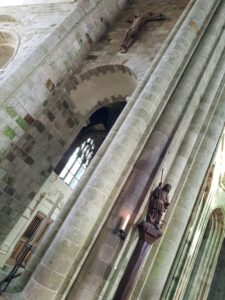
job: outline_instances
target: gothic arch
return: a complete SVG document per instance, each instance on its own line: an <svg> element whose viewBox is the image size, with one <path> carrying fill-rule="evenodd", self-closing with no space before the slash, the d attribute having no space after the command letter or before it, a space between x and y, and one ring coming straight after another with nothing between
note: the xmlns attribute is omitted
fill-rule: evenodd
<svg viewBox="0 0 225 300"><path fill-rule="evenodd" d="M176 260L173 272L168 279L167 285L163 293L163 299L180 299L187 300L191 299L196 300L200 300L207 299L207 297L213 274L224 236L225 219L224 208L222 207L217 207L210 213L205 205L204 192L193 212L193 217L189 224L182 244Z"/></svg>
<svg viewBox="0 0 225 300"><path fill-rule="evenodd" d="M209 293L207 300L221 300L225 299L225 287L223 283L225 274L225 240L224 240L220 251L213 278Z"/></svg>
<svg viewBox="0 0 225 300"><path fill-rule="evenodd" d="M191 299L195 300L200 299L207 299L209 292L214 273L224 236L224 212L223 208L219 207L212 212L210 216L198 251L195 262L193 266L191 275L189 279L185 294L183 299L186 300Z"/></svg>

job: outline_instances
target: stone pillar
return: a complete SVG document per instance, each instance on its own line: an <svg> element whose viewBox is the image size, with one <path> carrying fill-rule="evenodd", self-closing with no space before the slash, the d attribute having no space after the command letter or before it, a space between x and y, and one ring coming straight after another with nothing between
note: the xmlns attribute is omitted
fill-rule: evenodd
<svg viewBox="0 0 225 300"><path fill-rule="evenodd" d="M177 252L190 217L204 178L217 146L218 141L221 135L224 125L225 101L225 92L220 96L220 100L207 128L202 141L198 146L199 148L198 153L193 158L191 162L192 166L189 172L185 174L186 178L185 185L182 181L183 179L180 175L178 165L174 167L174 175L178 176L177 180L183 183L183 187L179 194L179 199L177 199L177 204L167 226L166 233L158 251L157 257L154 261L154 264L146 278L143 290L140 296L140 299L146 299L153 300L160 299L162 291L168 277ZM187 139L185 143L189 143ZM165 272L161 272L162 268Z"/></svg>
<svg viewBox="0 0 225 300"><path fill-rule="evenodd" d="M223 283L225 268L225 242L223 241L222 247L221 247L218 260L215 265L216 269L213 275L214 275L213 279L207 299L211 300L220 299L224 299L225 297L225 286L221 283Z"/></svg>
<svg viewBox="0 0 225 300"><path fill-rule="evenodd" d="M224 65L220 65L219 73L215 73L216 63L224 60L221 56L225 42L225 38L222 28L222 18L217 19L217 15L208 27L199 44L177 87L148 140L119 196L102 231L91 252L76 280L70 292L71 298L85 298L89 286L90 278L96 283L89 290L90 295L99 295L102 286L105 282L104 288L111 293L116 284L117 279L112 267L113 264L118 265L117 261L117 257L123 250L120 241L116 239L112 232L115 230L116 218L119 218L121 212L128 211L133 211L132 219L128 227L132 225L135 214L138 210L142 201L146 203L147 198L145 196L154 175L154 172L160 164L164 166L164 174L168 174L168 180L173 183L174 189L178 185L180 177L189 167L188 162L193 151L199 150L195 146L201 139L202 135L198 137L205 119L209 119L214 107L214 99L220 85L223 74ZM110 275L116 280L113 288L107 286L106 276L99 277L98 265L102 262L104 264L106 272L111 268L112 269ZM109 249L113 247L115 250L109 259L103 262L101 259L105 248ZM187 138L180 152L178 152L184 137L187 133ZM208 92L202 100L202 93L207 89ZM116 269L122 269L122 262ZM185 151L184 155L182 155L182 151ZM217 95L215 102L218 101ZM211 83L213 77L213 83Z"/></svg>
<svg viewBox="0 0 225 300"><path fill-rule="evenodd" d="M140 273L146 259L150 251L152 245L156 240L160 238L162 234L160 230L158 230L150 223L146 222L142 222L138 227L139 231L139 239L135 249L129 261L124 274L121 280L115 295L113 299L116 300L128 300L130 297L137 281L139 273Z"/></svg>
<svg viewBox="0 0 225 300"><path fill-rule="evenodd" d="M200 246L196 251L198 251L195 263L192 267L192 273L190 277L186 279L187 282L190 281L189 285L187 287L186 293L183 292L183 299L186 300L191 299L195 300L200 299L207 299L212 279L212 276L214 273L217 261L223 241L224 237L224 215L222 209L215 209L212 213L209 219L207 227L209 228L207 233L207 228Z"/></svg>

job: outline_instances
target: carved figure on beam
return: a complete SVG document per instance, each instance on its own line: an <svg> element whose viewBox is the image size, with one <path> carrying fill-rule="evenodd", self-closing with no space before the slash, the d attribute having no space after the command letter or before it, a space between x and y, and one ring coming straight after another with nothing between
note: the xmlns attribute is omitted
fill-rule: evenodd
<svg viewBox="0 0 225 300"><path fill-rule="evenodd" d="M146 221L154 225L156 229L160 229L160 223L163 213L165 212L169 205L168 194L172 187L171 185L167 183L162 187L162 182L160 182L158 186L152 193L150 196L147 214Z"/></svg>
<svg viewBox="0 0 225 300"><path fill-rule="evenodd" d="M115 294L113 300L126 300L130 299L133 289L138 279L139 272L140 272L153 244L157 240L162 236L162 232L160 229L160 222L163 214L169 205L168 194L172 187L171 185L167 183L162 187L162 181L160 182L157 188L152 192L150 196L148 209L146 221L141 222L138 226L139 234L139 238L138 242L128 263L122 278ZM163 175L163 169L161 174Z"/></svg>
<svg viewBox="0 0 225 300"><path fill-rule="evenodd" d="M134 42L138 34L141 30L144 25L148 22L159 21L164 20L167 18L162 14L154 15L153 13L148 11L141 16L140 16L138 12L134 15L134 19L132 22L131 20L132 24L130 27L125 33L121 46L120 51L122 53L126 53L128 49Z"/></svg>

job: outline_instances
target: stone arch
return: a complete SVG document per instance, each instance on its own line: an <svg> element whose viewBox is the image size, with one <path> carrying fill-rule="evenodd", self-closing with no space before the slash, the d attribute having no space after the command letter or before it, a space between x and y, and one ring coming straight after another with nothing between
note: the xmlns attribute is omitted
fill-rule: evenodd
<svg viewBox="0 0 225 300"><path fill-rule="evenodd" d="M6 66L14 56L17 50L19 42L17 37L13 32L0 29L0 69Z"/></svg>
<svg viewBox="0 0 225 300"><path fill-rule="evenodd" d="M69 161L77 147L82 147L81 143L85 143L85 139L100 138L101 142L97 142L97 149L99 148L122 110L127 102L129 97L133 92L137 84L135 76L128 67L121 65L108 65L95 68L79 75L73 76L65 83L65 88L70 94L70 108L74 114L77 122L77 131L75 135L75 139L66 151L56 167L55 172L61 176L64 168ZM102 119L107 118L107 120Z"/></svg>
<svg viewBox="0 0 225 300"><path fill-rule="evenodd" d="M78 182L88 166L95 155L123 109L126 104L125 100L117 102L114 102L108 105L102 107L95 111L89 118L88 124L82 128L78 135L65 153L63 157L58 164L55 169L55 171L63 181L67 184L73 189L75 188Z"/></svg>
<svg viewBox="0 0 225 300"><path fill-rule="evenodd" d="M95 111L101 107L109 104L115 102L122 101L131 95L137 84L137 81L135 76L128 67L121 65L105 65L90 70L73 78L70 81L67 86L67 90L69 90L71 98L71 108L74 113L83 116L88 116L92 115Z"/></svg>
<svg viewBox="0 0 225 300"><path fill-rule="evenodd" d="M220 252L221 246L224 236L224 211L222 207L217 207L211 214L208 221L201 243L197 254L190 278L183 298L184 300L193 299L207 299L215 268L217 261L218 256Z"/></svg>

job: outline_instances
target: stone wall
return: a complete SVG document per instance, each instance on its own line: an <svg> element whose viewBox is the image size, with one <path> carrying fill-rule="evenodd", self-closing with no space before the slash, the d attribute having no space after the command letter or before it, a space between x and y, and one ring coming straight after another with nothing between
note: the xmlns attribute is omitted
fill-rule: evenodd
<svg viewBox="0 0 225 300"><path fill-rule="evenodd" d="M99 298L112 299L136 241L136 226L144 217L151 187L159 182L162 168L166 180L174 187L170 195L172 201L165 219L167 224L163 238L151 251L131 299L179 299L191 295L191 299L204 299L207 295L224 235L224 193L219 186L223 171L220 167L224 154L220 143L224 126L225 100L224 96L225 74L224 57L225 37L223 19L225 8L223 1L215 0L197 0L190 3L153 63L146 53L155 51L155 43L149 48L135 43L126 55L118 53L119 43L123 33L120 29L120 20L87 57L86 61L59 86L50 77L46 82L46 87L51 96L52 101L64 95L63 103L68 105L68 111L72 114L70 124L75 123L74 113L88 114L88 109L76 100L79 89L103 78L103 80L116 74L125 81L134 82L134 73L141 82L130 98L126 107L98 153L77 190L72 195L73 199L67 207L67 211L53 227L53 233L48 235L48 241L45 245L46 254L35 257L36 263L31 269L32 276L22 294L13 296L25 299L95 299ZM54 105L46 107L45 116L39 114L39 122L33 121L40 133L51 127L47 124L54 121ZM120 220L128 213L132 214L127 228L128 236L123 243L116 233ZM70 139L65 137L68 130L60 129L66 149ZM166 21L154 31L156 35L166 26ZM174 9L174 22L182 9ZM121 93L118 97L126 97L128 93L121 89ZM87 42L91 47L92 39L86 33ZM210 235L206 229L207 223L212 225ZM101 66L110 60L114 66ZM53 139L57 136L56 131L50 131ZM158 38L162 44L164 37L159 34ZM212 178L206 177L214 169ZM149 70L145 69L146 64L152 65ZM194 287L189 285L197 279ZM205 265L207 260L212 269ZM167 2L168 12L171 3Z"/></svg>
<svg viewBox="0 0 225 300"><path fill-rule="evenodd" d="M69 3L62 4L52 4L24 6L0 7L0 31L8 30L18 39L18 46L16 50L15 57L6 68L1 69L0 74L0 81L5 82L1 86L4 90L4 84L7 84L6 79L13 74L15 74L11 80L14 82L14 90L17 86L16 79L21 83L28 72L32 72L35 66L39 62L37 61L38 53L46 56L48 49L46 48L42 48L42 54L39 48L49 34L53 34L55 29L57 33L56 27L75 9L75 4ZM34 55L35 59L33 57L33 64L29 59ZM60 36L58 36L58 41L60 41Z"/></svg>
<svg viewBox="0 0 225 300"><path fill-rule="evenodd" d="M1 104L0 117L1 125L0 134L1 138L0 153L1 227L0 238L3 240L34 197L65 151L75 137L74 129L79 122L69 107L70 96L59 83L70 74L70 70L76 68L91 48L90 37L94 44L106 28L105 21L109 25L123 7L123 1L98 1L87 4L84 0L76 4L65 4L61 10L61 4L55 5L28 6L24 7L1 9L2 13L11 13L17 22L4 22L3 26L10 27L20 35L22 35L22 42L15 56L2 72L3 78L0 83L1 95ZM91 29L90 35L87 39L87 34ZM96 22L102 18L101 23ZM46 17L52 14L51 18Z"/></svg>
<svg viewBox="0 0 225 300"><path fill-rule="evenodd" d="M142 1L132 4L128 8L106 36L100 41L82 66L81 62L95 44L101 34L108 30L113 19L123 6L123 2L98 3L89 5L82 1L76 4L65 4L60 15L61 4L12 8L7 8L7 12L11 14L17 22L4 23L3 25L9 27L24 38L14 58L3 71L4 78L1 82L2 105L0 113L1 123L1 152L0 177L2 218L1 235L3 239L13 226L51 172L81 128L87 121L87 117L79 115L72 110L70 91L83 79L78 74L87 74L88 70L110 63L114 65L118 62L125 66L124 70L134 73L140 80L150 64L187 2L183 0L177 8L175 1L148 2ZM164 13L168 18L165 22L151 23L146 25L137 42L131 48L126 55L119 53L120 44L125 31L131 25L126 21L131 18L138 7L142 13L146 9ZM108 98L99 99L101 105L129 95L117 91ZM99 72L104 75L106 70L99 68ZM25 61L20 57L24 54ZM146 44L145 40L152 41ZM46 18L51 14L52 18ZM31 35L34 40L30 41ZM124 86L128 84L124 81Z"/></svg>
<svg viewBox="0 0 225 300"><path fill-rule="evenodd" d="M51 221L55 221L55 220L59 213L61 211L72 192L71 188L65 184L60 179L56 173L52 172L43 185L29 204L20 216L16 223L16 224L1 244L0 251L0 267L3 267L13 251L17 243L20 239L22 235L33 219L37 212L42 212L44 215L49 217ZM54 205L57 200L59 196L61 198L53 213L51 213L51 209ZM4 273L1 279L2 279L7 275Z"/></svg>
<svg viewBox="0 0 225 300"><path fill-rule="evenodd" d="M70 295L70 299L93 299L106 296L103 292L115 291L119 276L116 267L123 273L123 257L124 249L130 246L130 239L123 245L114 231L123 212L129 209L133 214L129 224L133 229L141 215L136 216L135 212L147 204L146 194L153 176L155 185L160 177L161 169L165 167L165 173L179 191L184 187L180 181L181 177L190 172L194 173L195 169L191 169L192 153L200 144L206 153L205 145L201 144L202 139L197 140L197 134L192 134L193 130L201 131L205 116L214 103L210 102L207 108L201 116L203 120L196 124L201 108L201 89L194 84L191 91L189 87L189 80L193 80L206 88L213 76L215 69L214 59L220 60L222 48L218 45L215 55L211 55L211 51L217 41L217 37L210 43L211 47L203 47L201 37L202 32L208 32L206 28L216 8L217 1L207 1L208 6L203 6L203 1L189 5L185 12L186 16L174 30L176 34L174 39L168 39L166 46L161 53L161 57L146 76L144 85L134 92L124 113L118 121L126 114L126 121L118 128L116 123L114 130L118 131L110 146L106 148L104 155L98 165L92 165L92 172L87 175L87 182L77 197L77 201L68 214L54 239L34 273L25 290L25 297L29 298L33 295L40 298L54 299L67 296L69 282L74 282ZM189 200L193 205L215 147L214 143L221 131L219 129L214 139L210 144L210 155L203 165L196 189L189 196ZM208 52L206 57L197 52L196 56L191 57L198 43ZM194 79L191 71L195 60L199 61L198 70ZM221 129L222 119L215 112L214 119L217 128ZM161 284L167 275L153 272ZM180 157L183 149L188 149L182 165ZM192 136L191 143L187 148L189 140L184 139L185 133ZM158 298L162 288L157 291L155 279L153 287ZM214 98L224 107L223 99L219 96ZM192 59L188 72L185 66ZM201 163L206 159L199 152ZM203 57L207 60L207 64L198 58ZM185 97L179 97L180 92L185 93ZM66 250L68 257L62 256ZM207 72L202 79L203 70ZM106 255L108 249L112 255ZM208 142L206 134L204 143ZM199 165L195 164L195 168L199 169ZM189 126L193 120L193 127ZM182 88L183 83L187 89ZM155 176L154 169L158 171ZM146 298L152 293L148 292ZM209 63L209 68L204 70ZM138 157L138 163L134 164ZM189 186L185 186L186 192ZM199 13L203 9L204 13ZM161 264L156 264L156 268Z"/></svg>

